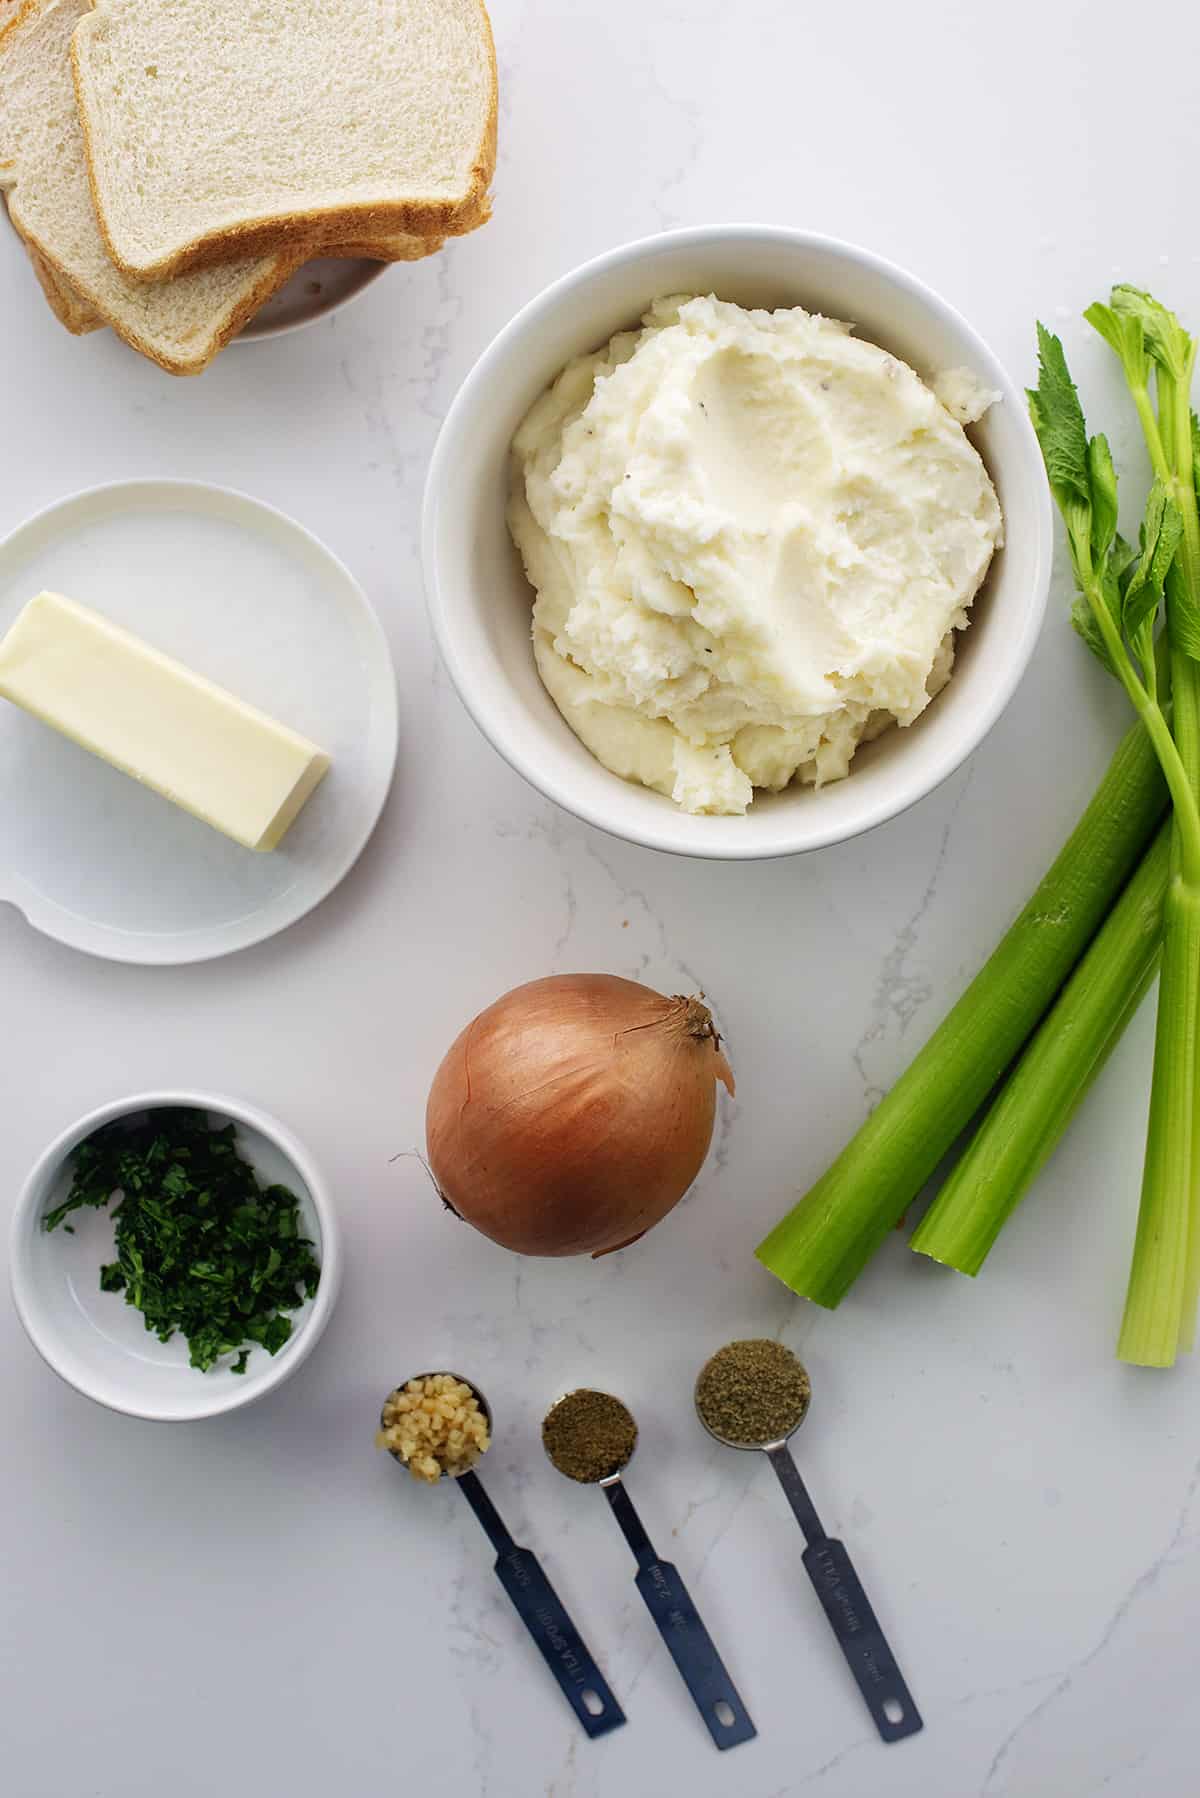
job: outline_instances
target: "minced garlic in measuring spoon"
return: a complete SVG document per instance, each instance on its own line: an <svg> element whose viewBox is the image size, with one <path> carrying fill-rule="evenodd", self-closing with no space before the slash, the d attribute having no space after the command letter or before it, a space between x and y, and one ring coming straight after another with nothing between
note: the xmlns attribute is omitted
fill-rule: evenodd
<svg viewBox="0 0 1200 1798"><path fill-rule="evenodd" d="M375 1446L388 1449L416 1479L432 1483L444 1476L457 1477L471 1468L490 1447L489 1418L474 1388L451 1373L418 1375L390 1393L384 1404Z"/></svg>
<svg viewBox="0 0 1200 1798"><path fill-rule="evenodd" d="M573 1621L534 1554L515 1542L472 1467L491 1445L492 1413L483 1392L455 1373L442 1371L417 1375L393 1389L384 1402L375 1445L384 1448L418 1480L430 1485L446 1477L452 1479L468 1502L496 1551L495 1573L584 1730L595 1738L625 1723L625 1716Z"/></svg>

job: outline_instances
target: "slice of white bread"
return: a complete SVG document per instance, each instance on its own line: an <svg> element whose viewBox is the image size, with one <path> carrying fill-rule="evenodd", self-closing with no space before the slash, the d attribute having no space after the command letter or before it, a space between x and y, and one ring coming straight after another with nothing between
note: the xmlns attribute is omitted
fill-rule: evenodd
<svg viewBox="0 0 1200 1798"><path fill-rule="evenodd" d="M494 171L497 91L494 46L483 0L253 0L102 0L76 27L73 44L76 86L97 213L111 257L124 273L153 282L244 254L273 252L302 235L315 246L361 242L397 232L433 237L468 232L488 217L487 189Z"/></svg>
<svg viewBox="0 0 1200 1798"><path fill-rule="evenodd" d="M60 277L40 253L29 244L24 245L37 280L49 305L61 324L73 335L84 335L105 327L107 322L68 282ZM415 261L434 254L443 247L443 240L400 237L375 244L339 247L338 256L388 262ZM5 0L9 4L15 4L15 0Z"/></svg>
<svg viewBox="0 0 1200 1798"><path fill-rule="evenodd" d="M49 305L61 324L73 335L83 335L104 327L104 321L94 309L65 282L60 279L45 258L31 244L25 243L25 248L35 275ZM30 4L30 0L0 0L0 39L16 21L18 16Z"/></svg>
<svg viewBox="0 0 1200 1798"><path fill-rule="evenodd" d="M37 280L49 305L61 324L73 335L84 335L104 327L105 321L69 284L61 280L39 252L27 243L26 249Z"/></svg>
<svg viewBox="0 0 1200 1798"><path fill-rule="evenodd" d="M10 215L19 233L65 283L129 343L173 373L197 373L305 258L298 250L231 264L161 287L148 287L121 274L108 257L92 206L71 70L70 35L88 7L87 0L29 0L0 35L0 188L7 193Z"/></svg>
<svg viewBox="0 0 1200 1798"><path fill-rule="evenodd" d="M84 335L106 327L106 321L67 281L60 277L39 251L22 239L35 276L51 309L61 324L73 335ZM443 240L401 237L388 241L339 249L341 255L381 261L415 261L435 253L443 247ZM19 0L0 0L0 4L15 7Z"/></svg>
<svg viewBox="0 0 1200 1798"><path fill-rule="evenodd" d="M70 36L88 7L85 0L8 0L10 13L0 13L0 191L6 191L12 221L43 269L53 276L58 295L78 321L91 312L127 342L174 374L196 374L310 255L307 245L189 275L164 285L148 286L122 275L111 263L98 227L90 193L70 62ZM435 241L404 236L376 240L369 252L380 260L409 260L436 247ZM43 290L63 322L71 325L43 282ZM344 253L368 253L366 245Z"/></svg>
<svg viewBox="0 0 1200 1798"><path fill-rule="evenodd" d="M107 321L66 281L60 277L40 253L29 244L24 245L37 280L49 305L61 324L73 335L84 335L105 327ZM377 244L339 248L338 256L387 262L416 261L433 254L443 247L442 240L399 238Z"/></svg>

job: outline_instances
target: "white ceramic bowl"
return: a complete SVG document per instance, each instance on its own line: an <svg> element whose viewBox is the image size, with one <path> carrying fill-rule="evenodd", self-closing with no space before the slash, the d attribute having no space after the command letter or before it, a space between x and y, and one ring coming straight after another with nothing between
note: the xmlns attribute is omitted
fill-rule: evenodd
<svg viewBox="0 0 1200 1798"><path fill-rule="evenodd" d="M485 737L532 785L568 811L612 834L659 850L724 859L771 857L813 849L854 836L903 811L946 779L983 739L1012 696L1036 643L1046 605L1052 550L1051 501L1023 397L987 346L955 311L912 276L865 251L828 238L784 228L733 225L682 230L616 249L559 280L525 307L490 345L467 378L447 415L428 473L423 528L425 583L434 633L457 690ZM572 357L601 347L617 330L634 325L653 299L678 292L709 293L752 307L801 306L855 323L860 335L890 349L926 376L966 366L1003 395L971 433L997 487L1008 533L962 640L953 680L913 728L891 731L859 753L850 776L819 791L798 787L756 800L745 818L692 816L664 797L611 775L576 739L540 685L529 640L532 594L505 526L509 444L531 403Z"/></svg>
<svg viewBox="0 0 1200 1798"><path fill-rule="evenodd" d="M151 1420L185 1422L245 1406L280 1384L306 1359L325 1328L337 1296L341 1274L340 1232L328 1188L307 1152L283 1125L254 1107L209 1093L159 1092L134 1096L102 1106L65 1130L38 1159L19 1196L12 1227L11 1280L16 1310L35 1348L52 1369L83 1394L115 1410ZM293 1335L274 1357L255 1346L244 1374L236 1376L221 1366L204 1374L189 1367L187 1345L181 1336L161 1344L122 1294L99 1291L99 1266L112 1259L113 1227L110 1211L82 1209L70 1218L75 1234L42 1229L43 1215L66 1198L71 1182L70 1155L79 1144L105 1123L170 1106L204 1110L215 1124L236 1123L238 1146L264 1183L282 1183L296 1193L306 1234L312 1239L322 1271L315 1296L292 1314Z"/></svg>

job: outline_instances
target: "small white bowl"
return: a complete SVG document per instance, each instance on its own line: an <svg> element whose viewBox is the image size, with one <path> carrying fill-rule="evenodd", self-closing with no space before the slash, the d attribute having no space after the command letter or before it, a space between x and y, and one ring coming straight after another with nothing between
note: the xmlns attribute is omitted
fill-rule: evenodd
<svg viewBox="0 0 1200 1798"><path fill-rule="evenodd" d="M611 834L648 847L717 859L767 858L809 850L852 837L903 811L943 782L981 742L1011 698L1035 646L1046 607L1053 541L1051 501L1023 397L993 353L955 311L914 277L864 250L824 237L785 228L730 225L676 231L615 250L565 276L526 306L487 349L461 387L441 431L428 475L423 520L424 579L433 629L453 683L481 731L515 770L558 805ZM890 731L858 754L849 777L817 791L797 786L757 798L744 818L688 815L663 796L612 775L579 743L540 684L529 639L532 592L506 530L509 443L530 406L568 361L636 323L654 299L678 292L708 294L756 307L800 306L854 323L859 335L891 350L925 377L966 366L1003 397L970 432L997 487L1005 518L1006 546L997 556L961 643L952 681L914 727Z"/></svg>
<svg viewBox="0 0 1200 1798"><path fill-rule="evenodd" d="M99 1107L63 1132L38 1159L19 1196L12 1227L10 1280L17 1313L35 1348L51 1368L84 1395L119 1412L151 1420L188 1421L240 1408L279 1385L308 1357L328 1322L340 1285L342 1256L337 1218L326 1184L304 1147L281 1124L255 1107L208 1093L158 1092L134 1096ZM315 1296L292 1313L293 1335L274 1357L256 1345L242 1376L221 1367L203 1373L188 1366L188 1348L181 1335L161 1344L123 1294L99 1290L99 1266L113 1258L112 1210L81 1209L70 1218L75 1234L44 1231L42 1217L67 1197L71 1181L70 1155L83 1140L108 1122L165 1107L204 1110L215 1124L235 1123L239 1148L265 1184L281 1183L297 1194L304 1231L313 1241L321 1272Z"/></svg>

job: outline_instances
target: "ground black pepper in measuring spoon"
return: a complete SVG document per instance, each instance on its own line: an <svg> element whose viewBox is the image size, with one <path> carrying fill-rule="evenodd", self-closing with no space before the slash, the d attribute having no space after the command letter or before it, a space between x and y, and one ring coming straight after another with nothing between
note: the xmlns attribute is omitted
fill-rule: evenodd
<svg viewBox="0 0 1200 1798"><path fill-rule="evenodd" d="M787 1444L808 1413L810 1380L798 1358L782 1344L767 1338L730 1342L706 1363L697 1380L694 1395L697 1415L712 1437L730 1447L766 1452L806 1540L802 1562L882 1739L891 1743L922 1729L922 1720L842 1542L827 1536Z"/></svg>

